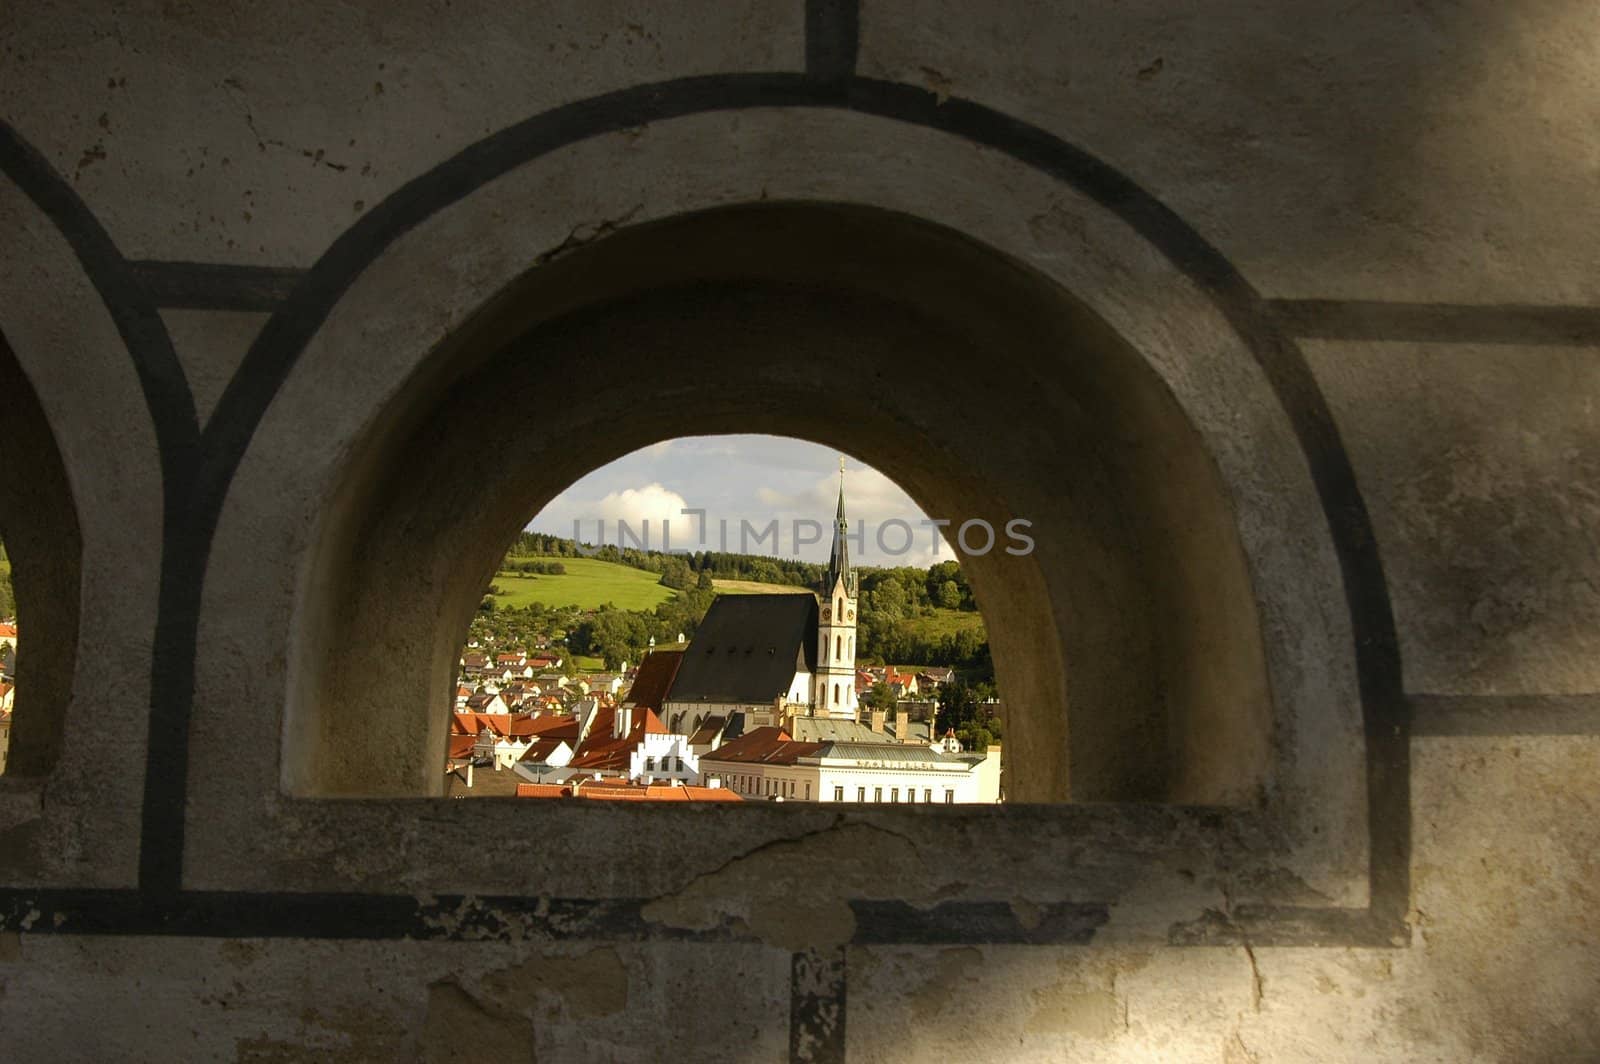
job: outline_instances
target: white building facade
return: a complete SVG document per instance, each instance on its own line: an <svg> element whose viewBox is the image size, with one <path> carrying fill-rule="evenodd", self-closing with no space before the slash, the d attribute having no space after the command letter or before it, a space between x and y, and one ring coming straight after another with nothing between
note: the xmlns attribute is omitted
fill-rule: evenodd
<svg viewBox="0 0 1600 1064"><path fill-rule="evenodd" d="M700 757L702 782L716 781L747 798L871 804L992 804L1000 801L1001 747L996 743L984 754L951 753L941 747L880 743L830 742L800 745L817 748L790 758L780 752L769 759L719 758L720 750Z"/></svg>

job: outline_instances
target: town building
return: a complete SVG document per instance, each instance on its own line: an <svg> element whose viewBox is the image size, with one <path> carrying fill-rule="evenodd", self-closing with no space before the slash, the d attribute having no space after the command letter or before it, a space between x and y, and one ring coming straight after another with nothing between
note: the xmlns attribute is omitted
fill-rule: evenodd
<svg viewBox="0 0 1600 1064"><path fill-rule="evenodd" d="M954 804L995 803L1001 800L1000 781L1001 745L993 743L984 754L965 753L953 733L933 745L835 740L805 742L776 727L762 727L699 758L703 782L716 782L747 798L878 804Z"/></svg>

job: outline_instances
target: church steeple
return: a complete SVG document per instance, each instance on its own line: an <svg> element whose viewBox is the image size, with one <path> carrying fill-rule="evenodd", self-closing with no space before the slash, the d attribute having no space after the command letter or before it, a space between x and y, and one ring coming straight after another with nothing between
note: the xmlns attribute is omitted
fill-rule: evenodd
<svg viewBox="0 0 1600 1064"><path fill-rule="evenodd" d="M848 550L848 523L845 510L843 487L844 460L840 458L840 486L830 562L820 590L817 671L814 678L813 697L814 711L831 718L855 720L859 707L856 686L855 658L856 614L858 591L857 577L850 565Z"/></svg>
<svg viewBox="0 0 1600 1064"><path fill-rule="evenodd" d="M855 595L855 576L851 567L848 554L848 523L845 510L844 487L845 458L840 457L840 482L829 568L824 581L823 595L830 595L842 577L848 595Z"/></svg>

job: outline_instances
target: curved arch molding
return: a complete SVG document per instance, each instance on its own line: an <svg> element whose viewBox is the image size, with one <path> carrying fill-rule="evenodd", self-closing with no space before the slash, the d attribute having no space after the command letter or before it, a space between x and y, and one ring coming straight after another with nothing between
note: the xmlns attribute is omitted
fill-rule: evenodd
<svg viewBox="0 0 1600 1064"><path fill-rule="evenodd" d="M1071 187L1118 216L1197 286L1244 340L1282 405L1305 455L1336 551L1354 637L1366 737L1371 908L1235 913L1241 924L1226 933L1192 936L1193 942L1236 941L1251 922L1250 941L1388 945L1408 905L1409 822L1408 737L1393 616L1371 523L1330 411L1304 359L1269 304L1215 247L1154 196L1105 161L1041 129L969 100L937 97L924 88L845 75L854 44L825 19L837 41L810 51L816 72L700 76L634 87L554 108L488 136L399 188L338 237L312 268L299 274L239 267L131 262L123 257L80 198L9 126L0 126L0 168L44 208L71 242L127 341L157 430L165 485L160 613L154 659L140 859L141 902L97 895L54 898L52 908L82 915L62 923L63 930L194 933L387 936L430 932L413 898L361 896L362 919L350 920L352 897L300 896L292 906L276 895L185 893L181 883L187 764L200 591L223 500L260 420L306 345L344 292L386 248L416 225L509 171L556 149L604 134L677 117L753 108L840 109L935 130L1003 154ZM157 307L173 305L276 307L203 428ZM1091 936L1104 908L1092 905L1030 931L998 913L959 918L863 903L861 935L865 941L921 941L931 927L985 941L1079 941ZM621 903L605 903L574 925L593 937L644 934L635 909L602 914ZM0 926L11 926L40 896L16 891L0 908ZM502 907L532 909L535 899L496 899Z"/></svg>

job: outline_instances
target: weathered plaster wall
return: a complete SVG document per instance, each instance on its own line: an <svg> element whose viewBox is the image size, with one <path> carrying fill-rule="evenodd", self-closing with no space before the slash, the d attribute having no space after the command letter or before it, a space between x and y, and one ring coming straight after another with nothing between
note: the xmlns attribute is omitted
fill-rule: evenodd
<svg viewBox="0 0 1600 1064"><path fill-rule="evenodd" d="M7 5L0 16L0 329L49 424L80 533L78 631L70 693L17 711L61 714L62 747L48 774L0 778L0 1058L140 1060L786 1059L1575 1061L1600 1057L1600 875L1600 420L1600 202L1600 29L1583 3L994 5L765 0L733 5L249 4ZM295 646L321 531L362 438L436 359L524 274L632 226L767 199L887 209L948 228L1060 285L1140 356L1188 419L1234 515L1271 691L1273 783L1258 805L1227 809L1092 805L876 814L760 809L652 824L632 810L569 810L543 821L496 802L298 800L282 793L286 709L310 689ZM1016 455L1017 482L1052 483L1070 456ZM965 392L992 410L1038 402L978 376ZM61 520L29 511L37 541Z"/></svg>

